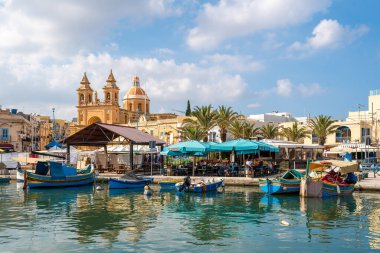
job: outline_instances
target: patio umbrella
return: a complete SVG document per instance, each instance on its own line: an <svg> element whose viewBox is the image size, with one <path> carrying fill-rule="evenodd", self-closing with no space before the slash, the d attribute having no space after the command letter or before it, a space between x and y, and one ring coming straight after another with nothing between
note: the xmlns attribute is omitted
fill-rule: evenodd
<svg viewBox="0 0 380 253"><path fill-rule="evenodd" d="M210 150L213 151L258 151L260 146L252 141L243 139L236 139L234 140L233 140L221 143L215 145L211 145Z"/></svg>
<svg viewBox="0 0 380 253"><path fill-rule="evenodd" d="M209 150L210 144L198 141L192 140L189 141L181 142L171 145L166 148L169 150L180 151L185 153L190 152L205 152Z"/></svg>
<svg viewBox="0 0 380 253"><path fill-rule="evenodd" d="M161 152L160 151L160 155L169 156L182 156L185 154L180 151L169 150L165 150Z"/></svg>

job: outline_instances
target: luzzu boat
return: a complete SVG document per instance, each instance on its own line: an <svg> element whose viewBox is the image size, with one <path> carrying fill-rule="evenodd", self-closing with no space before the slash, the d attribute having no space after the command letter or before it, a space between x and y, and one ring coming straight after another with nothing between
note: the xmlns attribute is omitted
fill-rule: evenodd
<svg viewBox="0 0 380 253"><path fill-rule="evenodd" d="M294 169L291 169L286 172L280 177L273 179L259 179L259 185L261 190L268 194L276 194L299 193L300 189L301 178L303 177L303 174L298 171Z"/></svg>
<svg viewBox="0 0 380 253"><path fill-rule="evenodd" d="M189 176L184 179L184 182L182 182L175 184L175 186L176 190L180 192L184 191L187 192L202 193L213 192L217 191L219 187L224 187L224 180L221 178L216 179L218 180L214 180L214 178L208 179L203 179L198 182L194 183L191 183L191 180Z"/></svg>
<svg viewBox="0 0 380 253"><path fill-rule="evenodd" d="M175 185L178 183L182 182L182 180L163 180L165 181L161 181L158 183L161 188L170 189L175 189Z"/></svg>
<svg viewBox="0 0 380 253"><path fill-rule="evenodd" d="M327 197L338 196L351 195L354 190L354 186L357 182L357 178L353 172L359 172L359 168L358 164L354 162L350 162L335 160L329 160L325 161L314 162L310 163L307 169L307 176L301 180L301 184L300 195L306 197L316 197L323 198Z"/></svg>
<svg viewBox="0 0 380 253"><path fill-rule="evenodd" d="M153 178L136 176L133 172L131 172L127 174L120 178L110 178L109 185L109 189L140 189L138 188L144 189L145 186L150 184L153 182Z"/></svg>
<svg viewBox="0 0 380 253"><path fill-rule="evenodd" d="M50 161L46 162L37 162L35 173L24 171L24 185L30 188L49 187L68 187L85 185L93 183L95 178L94 168L92 164L89 165L84 169L78 172L75 168L71 167L59 162Z"/></svg>

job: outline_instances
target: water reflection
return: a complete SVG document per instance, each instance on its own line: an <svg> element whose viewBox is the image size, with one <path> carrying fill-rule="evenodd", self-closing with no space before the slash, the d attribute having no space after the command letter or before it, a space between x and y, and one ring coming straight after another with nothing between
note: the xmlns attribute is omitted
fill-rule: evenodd
<svg viewBox="0 0 380 253"><path fill-rule="evenodd" d="M301 198L297 196L271 196L265 195L252 188L227 188L224 193L193 194L178 194L173 191L162 191L154 187L152 197L145 196L142 191L110 190L97 191L90 187L32 190L24 191L13 185L0 188L1 203L0 216L0 243L14 243L15 250L24 251L29 248L37 250L35 244L16 244L17 240L27 237L32 238L46 237L46 240L58 242L63 239L68 242L67 249L76 249L71 244L86 248L89 244L110 249L119 246L126 250L135 250L139 247L147 247L144 249L151 252L153 246L165 251L168 246L176 247L179 251L196 251L200 249L207 250L210 245L220 250L234 251L237 240L245 246L239 250L265 247L268 251L278 249L278 244L270 243L274 240L281 242L282 247L306 247L312 252L319 252L310 250L310 246L331 243L338 244L341 249L351 246L346 242L355 242L361 250L369 248L375 249L379 248L379 222L380 199L376 194L357 195L348 197L325 199Z"/></svg>

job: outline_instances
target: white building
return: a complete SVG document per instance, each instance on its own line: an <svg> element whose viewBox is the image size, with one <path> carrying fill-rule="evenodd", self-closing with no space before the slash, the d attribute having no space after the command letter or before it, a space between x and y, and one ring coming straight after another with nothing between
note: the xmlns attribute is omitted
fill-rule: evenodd
<svg viewBox="0 0 380 253"><path fill-rule="evenodd" d="M295 119L290 113L286 112L273 112L269 113L259 114L253 115L249 115L247 119L250 120L266 123L272 123L279 124L279 123L295 121Z"/></svg>

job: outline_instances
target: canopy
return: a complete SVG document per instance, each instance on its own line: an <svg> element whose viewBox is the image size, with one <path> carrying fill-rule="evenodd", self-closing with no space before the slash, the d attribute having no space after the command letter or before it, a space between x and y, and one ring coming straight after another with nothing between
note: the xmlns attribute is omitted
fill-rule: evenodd
<svg viewBox="0 0 380 253"><path fill-rule="evenodd" d="M321 171L325 170L325 169L333 166L335 167L339 167L340 171L342 174L346 174L352 172L360 172L358 163L354 162L350 162L338 160L324 160L322 161L318 161L310 163L310 170L313 171Z"/></svg>
<svg viewBox="0 0 380 253"><path fill-rule="evenodd" d="M258 146L259 144L259 149L265 151L275 152L279 152L280 148L266 143L265 142L255 141L251 141L257 144Z"/></svg>
<svg viewBox="0 0 380 253"><path fill-rule="evenodd" d="M29 163L33 164L38 162L39 161L48 161L52 159L50 158L39 158L23 157L15 157L11 159L17 162L24 163Z"/></svg>
<svg viewBox="0 0 380 253"><path fill-rule="evenodd" d="M160 155L169 156L182 156L185 154L179 151L169 150L165 150L161 152L160 151Z"/></svg>
<svg viewBox="0 0 380 253"><path fill-rule="evenodd" d="M233 140L217 144L211 146L210 149L213 151L258 151L260 146L252 141L243 139L236 139L234 140Z"/></svg>
<svg viewBox="0 0 380 253"><path fill-rule="evenodd" d="M61 148L62 146L62 144L61 144L54 139L53 141L52 141L46 145L45 144L45 149L49 150L51 148L56 147Z"/></svg>
<svg viewBox="0 0 380 253"><path fill-rule="evenodd" d="M176 143L167 147L168 150L177 151L179 151L183 153L192 152L206 152L210 149L210 145L209 143L192 140L188 141Z"/></svg>
<svg viewBox="0 0 380 253"><path fill-rule="evenodd" d="M336 152L340 152L343 153L347 152L350 153L355 152L355 149L347 147L341 147L337 146L337 147L332 148L328 151Z"/></svg>

